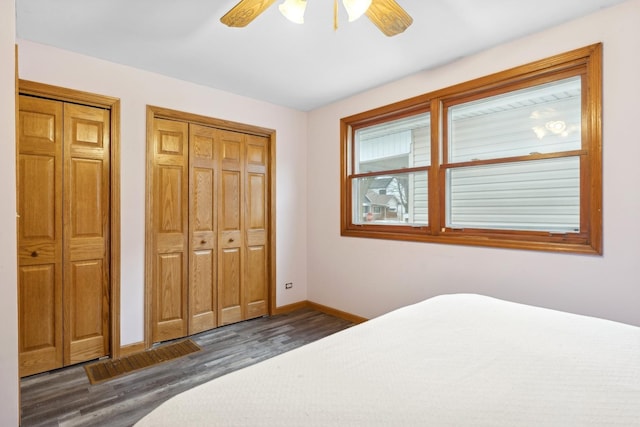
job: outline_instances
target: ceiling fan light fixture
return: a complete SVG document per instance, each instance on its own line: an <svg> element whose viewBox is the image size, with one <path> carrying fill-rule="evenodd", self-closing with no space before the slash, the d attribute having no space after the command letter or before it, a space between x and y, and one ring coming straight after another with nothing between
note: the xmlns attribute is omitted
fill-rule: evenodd
<svg viewBox="0 0 640 427"><path fill-rule="evenodd" d="M307 2L306 0L284 0L282 4L279 5L279 9L283 16L292 22L299 24L304 24L304 13L306 8Z"/></svg>
<svg viewBox="0 0 640 427"><path fill-rule="evenodd" d="M356 20L362 16L368 9L372 2L372 0L343 0L343 4L347 12L348 16L348 21L352 22Z"/></svg>
<svg viewBox="0 0 640 427"><path fill-rule="evenodd" d="M350 23L366 13L368 19L385 35L389 37L403 33L413 22L413 18L394 0L341 0L343 5L348 14L348 19ZM277 1L275 0L241 0L220 19L222 23L230 27L245 27ZM282 0L278 8L285 17L295 23L303 24L307 0ZM334 11L333 15L334 29L337 29L338 19L339 0L334 0Z"/></svg>

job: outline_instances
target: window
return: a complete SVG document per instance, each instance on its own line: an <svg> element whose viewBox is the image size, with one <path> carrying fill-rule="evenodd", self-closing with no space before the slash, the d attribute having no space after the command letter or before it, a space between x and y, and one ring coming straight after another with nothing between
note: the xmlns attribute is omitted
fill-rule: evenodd
<svg viewBox="0 0 640 427"><path fill-rule="evenodd" d="M352 220L354 224L385 224L390 226L427 224L428 219L427 212L426 187L430 160L429 133L429 115L422 107L406 116L355 129L354 173L352 181L352 196L353 216Z"/></svg>
<svg viewBox="0 0 640 427"><path fill-rule="evenodd" d="M601 45L594 45L541 61L346 118L341 120L342 154L341 221L342 235L583 253L601 253L602 242L601 105Z"/></svg>

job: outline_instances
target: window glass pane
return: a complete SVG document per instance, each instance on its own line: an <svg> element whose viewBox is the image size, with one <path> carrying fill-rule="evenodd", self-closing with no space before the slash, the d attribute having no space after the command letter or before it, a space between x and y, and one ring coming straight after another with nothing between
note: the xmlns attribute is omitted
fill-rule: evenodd
<svg viewBox="0 0 640 427"><path fill-rule="evenodd" d="M421 114L368 127L356 130L355 139L356 173L365 173L424 166L428 166L430 162L430 132L429 113Z"/></svg>
<svg viewBox="0 0 640 427"><path fill-rule="evenodd" d="M447 170L447 226L454 228L474 228L524 230L537 230L553 232L578 232L580 221L580 157L563 158L456 168Z"/></svg>
<svg viewBox="0 0 640 427"><path fill-rule="evenodd" d="M449 163L528 155L534 153L549 153L581 149L581 80L579 76L551 83L511 92L463 104L452 106L448 109L449 130Z"/></svg>
<svg viewBox="0 0 640 427"><path fill-rule="evenodd" d="M353 180L353 224L413 225L426 225L428 221L427 178L427 171L420 172L372 177L358 178Z"/></svg>

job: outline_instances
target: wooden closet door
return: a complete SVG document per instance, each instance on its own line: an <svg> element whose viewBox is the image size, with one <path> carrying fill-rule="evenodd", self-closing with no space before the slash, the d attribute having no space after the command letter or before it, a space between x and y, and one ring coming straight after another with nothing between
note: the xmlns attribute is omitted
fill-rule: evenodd
<svg viewBox="0 0 640 427"><path fill-rule="evenodd" d="M63 240L64 357L64 364L69 365L109 355L109 298L110 294L109 259L110 165L110 114L108 110L72 104L64 104L64 172Z"/></svg>
<svg viewBox="0 0 640 427"><path fill-rule="evenodd" d="M105 356L109 354L109 210L110 192L109 169L110 116L108 110L22 96L20 100L19 135L19 245L20 375L23 376Z"/></svg>
<svg viewBox="0 0 640 427"><path fill-rule="evenodd" d="M219 204L218 251L218 264L219 268L218 283L219 325L237 322L245 319L243 311L243 285L244 235L243 230L245 218L244 211L244 134L220 130L218 139L220 152L220 181L218 195Z"/></svg>
<svg viewBox="0 0 640 427"><path fill-rule="evenodd" d="M148 162L149 199L147 252L149 256L147 266L148 288L150 292L151 340L157 342L183 337L224 325L269 314L270 258L270 173L270 138L221 128L198 117L194 123L191 115L180 116L174 112L169 120L151 116L149 121Z"/></svg>
<svg viewBox="0 0 640 427"><path fill-rule="evenodd" d="M188 182L188 123L155 118L153 128L153 189L152 193L154 257L153 265L152 340L157 342L187 336L188 318L188 202L189 193Z"/></svg>
<svg viewBox="0 0 640 427"><path fill-rule="evenodd" d="M268 138L249 135L246 141L246 209L246 218L245 222L246 236L246 253L244 285L245 289L244 296L245 318L248 319L268 315L268 237L269 233L268 226L269 222L268 213Z"/></svg>
<svg viewBox="0 0 640 427"><path fill-rule="evenodd" d="M216 245L217 219L216 211L217 207L215 196L217 180L216 169L217 154L216 137L217 133L215 129L190 123L189 128L189 243L189 334L193 334L217 327L216 277L217 263Z"/></svg>
<svg viewBox="0 0 640 427"><path fill-rule="evenodd" d="M61 367L63 362L62 290L62 205L63 103L24 96L19 96L18 137L18 298L19 330L19 375L24 376Z"/></svg>

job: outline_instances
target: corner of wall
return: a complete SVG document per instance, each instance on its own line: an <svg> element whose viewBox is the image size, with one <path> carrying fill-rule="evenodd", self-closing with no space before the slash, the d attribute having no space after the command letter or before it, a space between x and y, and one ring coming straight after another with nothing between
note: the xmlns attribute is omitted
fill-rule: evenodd
<svg viewBox="0 0 640 427"><path fill-rule="evenodd" d="M0 3L0 77L0 140L0 180L3 184L0 193L2 200L0 207L0 224L2 224L2 237L0 237L0 275L3 285L0 289L0 318L3 326L0 335L0 340L3 344L0 348L0 418L1 425L19 425L19 388L18 365L17 271L16 262L17 257L16 238L16 173L15 154L16 70L16 17L15 1L5 1Z"/></svg>

